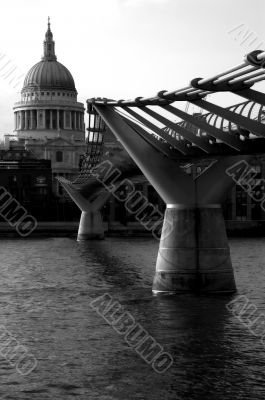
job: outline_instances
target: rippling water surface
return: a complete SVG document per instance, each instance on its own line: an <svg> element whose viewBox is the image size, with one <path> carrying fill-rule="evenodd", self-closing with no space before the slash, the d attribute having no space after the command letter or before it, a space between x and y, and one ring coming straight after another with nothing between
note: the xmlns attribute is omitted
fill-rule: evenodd
<svg viewBox="0 0 265 400"><path fill-rule="evenodd" d="M265 400L265 349L259 339L253 336L226 308L226 303L232 299L228 296L211 296L179 295L175 297L152 296L151 289L158 246L158 242L150 239L127 239L113 238L98 242L78 243L73 239L65 238L1 240L0 320L14 336L34 354L38 361L38 367L28 376L21 376L7 362L4 358L0 358L0 399L51 399L110 400L145 399L160 400L164 399ZM90 299L106 292L118 300L134 317L174 358L174 365L165 374L158 374L135 353L126 343L89 305ZM265 238L253 239L231 239L230 244L238 291L256 304L260 313L265 312Z"/></svg>

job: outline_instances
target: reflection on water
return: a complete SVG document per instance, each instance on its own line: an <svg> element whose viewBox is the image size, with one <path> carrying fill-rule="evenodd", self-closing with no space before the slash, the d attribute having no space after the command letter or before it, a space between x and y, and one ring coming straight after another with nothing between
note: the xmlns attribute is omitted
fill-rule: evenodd
<svg viewBox="0 0 265 400"><path fill-rule="evenodd" d="M73 239L65 238L50 239L1 240L0 321L38 358L38 367L28 376L20 376L5 360L0 358L0 372L1 378L0 399L68 399L101 400L150 399L154 400L169 399L260 400L265 398L265 363L264 348L259 340L251 335L226 308L227 302L231 300L232 296L199 296L185 294L176 296L153 296L151 292L152 281L159 242L149 239L123 239L113 238L98 242L78 243ZM118 300L134 317L174 358L174 364L165 374L159 375L137 355L113 329L89 307L90 299L106 292ZM239 294L243 294L256 304L260 312L265 312L264 286L265 278L264 260L265 256L265 238L253 239L231 239L231 251Z"/></svg>

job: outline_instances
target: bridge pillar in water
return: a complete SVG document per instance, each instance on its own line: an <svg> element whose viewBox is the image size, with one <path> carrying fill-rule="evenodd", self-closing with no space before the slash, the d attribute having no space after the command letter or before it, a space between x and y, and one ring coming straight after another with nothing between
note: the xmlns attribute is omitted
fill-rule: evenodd
<svg viewBox="0 0 265 400"><path fill-rule="evenodd" d="M227 192L234 184L234 180L238 179L244 171L244 165L241 159L248 159L248 156L225 156L217 160L199 176L189 181L182 195L182 203L167 204L157 260L153 288L153 293L167 292L227 293L235 292L236 288L225 224L221 204ZM243 169L237 165L241 163L243 164ZM193 192L193 201L189 196ZM185 194L189 194L184 202Z"/></svg>
<svg viewBox="0 0 265 400"><path fill-rule="evenodd" d="M181 202L176 202L172 204L167 204L157 260L153 288L153 293L174 292L219 293L235 292L236 288L229 247L221 204L227 192L242 173L242 168L238 168L238 159L242 163L242 156L225 156L217 160L199 176L186 182L182 189ZM181 196L176 194L174 199L178 200ZM193 193L192 198L189 196Z"/></svg>
<svg viewBox="0 0 265 400"><path fill-rule="evenodd" d="M167 205L161 237L153 286L153 293L191 292L212 293L219 293L234 292L236 288L229 248L221 206L227 191L232 188L236 180L242 173L242 169L237 167L238 163L250 157L242 155L238 156L226 155L212 157L207 168L196 178L189 176L181 167L177 159L166 157L154 147L148 143L143 134L137 134L137 130L131 128L122 117L115 112L111 107L94 105L95 108L155 189ZM234 169L232 173L227 173L228 169ZM200 161L196 158L195 164Z"/></svg>
<svg viewBox="0 0 265 400"><path fill-rule="evenodd" d="M111 194L106 190L101 188L92 193L91 192L91 196L84 196L81 191L77 189L68 181L64 178L60 177L59 181L72 199L74 201L81 211L81 215L80 220L77 238L77 241L80 241L96 239L104 239L104 231L105 231L101 214L101 209Z"/></svg>
<svg viewBox="0 0 265 400"><path fill-rule="evenodd" d="M234 292L236 289L229 248L221 206L216 204L194 207L175 204L177 205L168 205L165 214L156 266L156 270L153 285L153 293L166 292L202 292L207 293L216 292Z"/></svg>
<svg viewBox="0 0 265 400"><path fill-rule="evenodd" d="M101 214L99 210L94 210L96 211L82 211L79 226L77 238L77 241L89 240L94 239L103 239L104 237L104 228Z"/></svg>

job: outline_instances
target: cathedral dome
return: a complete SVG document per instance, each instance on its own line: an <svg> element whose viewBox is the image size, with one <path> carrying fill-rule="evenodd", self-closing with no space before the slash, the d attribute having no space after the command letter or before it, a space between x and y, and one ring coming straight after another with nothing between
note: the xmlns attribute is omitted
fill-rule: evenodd
<svg viewBox="0 0 265 400"><path fill-rule="evenodd" d="M27 74L25 78L22 91L36 88L39 89L55 89L75 91L76 92L74 80L69 70L62 64L56 60L50 60L44 59L32 67Z"/></svg>
<svg viewBox="0 0 265 400"><path fill-rule="evenodd" d="M50 22L48 19L48 29L45 36L44 45L44 54L41 61L36 64L30 69L25 78L22 91L23 92L30 90L38 89L56 89L72 91L76 92L74 80L70 72L64 65L57 61L57 58L55 54L55 43L53 39L53 35L50 29Z"/></svg>

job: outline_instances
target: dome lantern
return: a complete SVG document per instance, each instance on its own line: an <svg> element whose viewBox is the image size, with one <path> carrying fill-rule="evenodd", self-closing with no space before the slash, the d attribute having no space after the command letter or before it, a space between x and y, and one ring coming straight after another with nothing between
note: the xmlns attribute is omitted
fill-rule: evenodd
<svg viewBox="0 0 265 400"><path fill-rule="evenodd" d="M50 17L48 17L48 27L47 31L45 35L44 48L44 54L42 58L42 60L49 60L47 61L57 60L57 58L55 54L55 43L53 39L53 35L50 29Z"/></svg>

